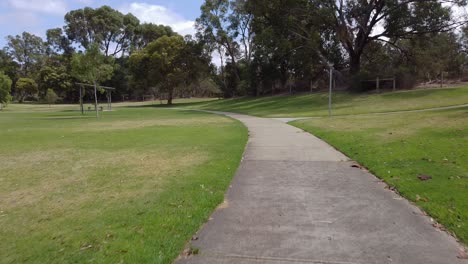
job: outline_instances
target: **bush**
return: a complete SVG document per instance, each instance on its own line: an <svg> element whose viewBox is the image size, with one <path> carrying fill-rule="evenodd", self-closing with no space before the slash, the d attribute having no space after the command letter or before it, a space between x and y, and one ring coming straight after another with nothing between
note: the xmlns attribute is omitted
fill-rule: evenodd
<svg viewBox="0 0 468 264"><path fill-rule="evenodd" d="M367 72L363 71L351 77L350 88L351 91L356 92L362 92L371 90L375 89L375 84L372 82L365 82L365 80L367 80L372 79L371 75Z"/></svg>
<svg viewBox="0 0 468 264"><path fill-rule="evenodd" d="M56 103L59 98L59 97L55 92L53 89L49 88L48 90L47 88L47 92L45 98L47 102L49 105L54 104Z"/></svg>

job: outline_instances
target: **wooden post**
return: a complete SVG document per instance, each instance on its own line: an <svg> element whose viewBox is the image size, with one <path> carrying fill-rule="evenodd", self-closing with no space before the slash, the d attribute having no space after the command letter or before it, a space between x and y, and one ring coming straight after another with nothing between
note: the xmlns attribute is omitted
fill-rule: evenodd
<svg viewBox="0 0 468 264"><path fill-rule="evenodd" d="M108 90L106 90L107 104L107 110L109 111L111 110L110 97L110 91Z"/></svg>
<svg viewBox="0 0 468 264"><path fill-rule="evenodd" d="M376 82L377 93L380 93L380 81L379 77L377 77Z"/></svg>
<svg viewBox="0 0 468 264"><path fill-rule="evenodd" d="M97 85L95 81L94 83L94 92L95 102L95 106L96 118L99 118L98 101L97 96Z"/></svg>
<svg viewBox="0 0 468 264"><path fill-rule="evenodd" d="M83 97L83 93L82 91L83 87L84 86L80 85L79 96L80 96L79 100L80 102L80 106L81 114L84 115Z"/></svg>
<svg viewBox="0 0 468 264"><path fill-rule="evenodd" d="M393 80L393 92L397 91L396 90L396 78L394 75Z"/></svg>
<svg viewBox="0 0 468 264"><path fill-rule="evenodd" d="M440 88L444 87L443 86L443 71L440 71Z"/></svg>

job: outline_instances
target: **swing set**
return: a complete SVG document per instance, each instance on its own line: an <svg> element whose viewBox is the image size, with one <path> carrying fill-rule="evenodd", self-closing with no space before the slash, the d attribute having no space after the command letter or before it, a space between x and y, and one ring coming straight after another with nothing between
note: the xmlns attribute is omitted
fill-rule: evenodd
<svg viewBox="0 0 468 264"><path fill-rule="evenodd" d="M79 94L80 108L81 114L84 114L84 105L83 98L85 94L86 90L86 88L99 88L104 89L106 93L107 103L107 111L112 111L112 91L116 90L117 89L113 87L109 87L98 85L94 85L83 83L77 83L75 84L79 86ZM94 96L94 102L96 114L97 118L98 116L98 104L97 93L95 93ZM102 108L101 106L101 110L102 112Z"/></svg>

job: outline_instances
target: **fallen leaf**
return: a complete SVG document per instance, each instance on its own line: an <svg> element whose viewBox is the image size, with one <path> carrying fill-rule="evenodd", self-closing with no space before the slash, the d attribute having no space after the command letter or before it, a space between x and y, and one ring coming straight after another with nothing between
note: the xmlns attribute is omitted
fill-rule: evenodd
<svg viewBox="0 0 468 264"><path fill-rule="evenodd" d="M80 250L86 250L92 248L92 245L90 244L84 244L86 245L82 245L80 248Z"/></svg>
<svg viewBox="0 0 468 264"><path fill-rule="evenodd" d="M432 226L442 231L446 231L446 228L442 225L438 223L433 223Z"/></svg>
<svg viewBox="0 0 468 264"><path fill-rule="evenodd" d="M419 175L417 178L422 181L426 181L432 179L432 177L428 175Z"/></svg>
<svg viewBox="0 0 468 264"><path fill-rule="evenodd" d="M427 202L429 201L429 199L425 197L421 197L420 195L416 195L416 201L420 201Z"/></svg>

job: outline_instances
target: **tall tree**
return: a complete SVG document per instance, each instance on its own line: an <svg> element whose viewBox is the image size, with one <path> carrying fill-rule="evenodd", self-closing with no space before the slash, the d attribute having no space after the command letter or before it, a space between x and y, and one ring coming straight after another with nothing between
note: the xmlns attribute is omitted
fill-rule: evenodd
<svg viewBox="0 0 468 264"><path fill-rule="evenodd" d="M0 70L0 110L2 110L4 105L10 102L12 98L11 95L11 88L12 82L10 78L2 72Z"/></svg>
<svg viewBox="0 0 468 264"><path fill-rule="evenodd" d="M111 78L114 70L113 65L113 60L107 56L103 55L100 51L98 44L91 44L84 54L80 53L74 54L72 60L72 76L79 80L90 84L94 86L95 108L96 113L96 117L99 117L97 93L99 84Z"/></svg>
<svg viewBox="0 0 468 264"><path fill-rule="evenodd" d="M159 25L151 23L143 23L136 27L134 36L133 41L133 50L140 50L146 47L150 43L154 41L163 36L172 36L176 34L171 27L163 25Z"/></svg>
<svg viewBox="0 0 468 264"><path fill-rule="evenodd" d="M451 10L450 5L457 4L461 5L465 4L465 0L380 0L360 1L354 0L350 1L340 0L308 0L311 4L307 10L308 17L319 18L324 22L324 25L333 30L346 51L349 58L349 63L350 73L355 74L360 71L361 63L361 58L365 50L372 41L379 41L395 45L399 39L408 38L415 35L448 31L461 22L451 20ZM303 32L295 32L306 37L307 34ZM304 23L304 21L297 21L297 23Z"/></svg>
<svg viewBox="0 0 468 264"><path fill-rule="evenodd" d="M19 73L20 67L18 63L14 61L12 57L8 52L7 48L2 49L4 50L0 50L0 71L3 71L12 81L14 86L15 81L19 78Z"/></svg>
<svg viewBox="0 0 468 264"><path fill-rule="evenodd" d="M65 15L65 23L66 21L65 31L69 39L79 44L87 50L93 43L97 43L106 56L115 56L129 51L130 47L135 31L139 24L139 20L131 14L124 14L108 6L104 6L95 9L88 7L71 11Z"/></svg>
<svg viewBox="0 0 468 264"><path fill-rule="evenodd" d="M46 42L47 48L47 52L49 56L52 55L62 54L68 57L69 57L73 54L74 50L69 39L64 34L63 30L60 28L53 28L55 29L50 29L46 31L47 40Z"/></svg>
<svg viewBox="0 0 468 264"><path fill-rule="evenodd" d="M194 52L192 44L188 43L180 36L164 36L150 43L147 47L140 51L133 53L130 58L130 67L135 79L145 82L149 86L154 87L158 87L161 92L167 93L168 104L171 105L176 89L186 86L188 82L196 77L194 61L200 56L193 56Z"/></svg>
<svg viewBox="0 0 468 264"><path fill-rule="evenodd" d="M21 36L20 35L12 36L10 34L7 38L8 42L7 50L10 55L19 63L21 71L21 75L24 77L29 76L38 69L41 62L45 54L46 50L46 46L41 38L27 32L23 32Z"/></svg>
<svg viewBox="0 0 468 264"><path fill-rule="evenodd" d="M240 56L239 44L237 40L238 33L236 29L238 29L232 25L233 20L231 6L231 2L228 0L205 0L204 4L201 7L201 16L196 21L196 25L198 33L198 36L211 46L213 50L217 50L220 56L224 56L223 52L227 54L230 61L236 69L234 73L238 80L241 80L237 68L237 62Z"/></svg>

